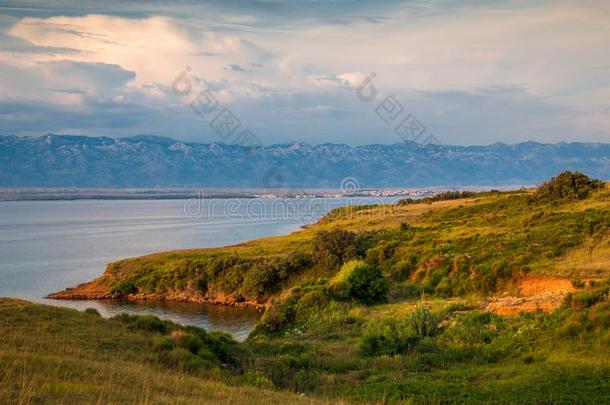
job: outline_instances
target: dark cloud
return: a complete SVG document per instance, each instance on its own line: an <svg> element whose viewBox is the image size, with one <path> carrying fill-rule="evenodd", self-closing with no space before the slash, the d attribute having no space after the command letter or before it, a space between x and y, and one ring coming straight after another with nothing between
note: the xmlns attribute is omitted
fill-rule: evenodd
<svg viewBox="0 0 610 405"><path fill-rule="evenodd" d="M319 82L327 82L340 86L350 86L350 84L349 80L344 79L334 76L330 76L328 77L316 77L315 80Z"/></svg>
<svg viewBox="0 0 610 405"><path fill-rule="evenodd" d="M218 29L222 29L223 19L213 17L222 16L239 16L248 15L254 17L253 21L241 24L227 22L227 26L239 27L240 25L261 28L292 28L317 22L328 24L344 24L359 23L364 20L373 23L384 22L384 17L399 9L408 9L413 16L420 17L490 3L483 0L380 0L372 2L367 0L346 0L338 1L308 0L280 0L276 1L260 0L207 0L203 2L192 0L145 2L134 0L90 0L86 2L78 2L71 0L57 0L51 3L37 2L27 4L17 0L6 0L0 7L0 12L17 17L29 16L44 17L63 15L72 16L90 14L105 14L136 18L157 15L164 15L187 20L197 18L213 20Z"/></svg>
<svg viewBox="0 0 610 405"><path fill-rule="evenodd" d="M47 88L43 90L45 90L53 92L68 94L84 94L86 93L82 90L78 89L59 89Z"/></svg>
<svg viewBox="0 0 610 405"><path fill-rule="evenodd" d="M213 52L201 51L203 52L198 52L193 54L193 55L198 56L206 56L211 57L223 55L221 54L223 53Z"/></svg>
<svg viewBox="0 0 610 405"><path fill-rule="evenodd" d="M247 72L249 71L243 68L238 64L231 64L224 68L227 70L235 72Z"/></svg>

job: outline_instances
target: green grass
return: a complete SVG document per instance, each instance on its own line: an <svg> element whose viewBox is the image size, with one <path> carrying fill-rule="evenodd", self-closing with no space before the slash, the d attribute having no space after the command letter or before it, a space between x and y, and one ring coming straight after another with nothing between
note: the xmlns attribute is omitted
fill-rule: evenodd
<svg viewBox="0 0 610 405"><path fill-rule="evenodd" d="M577 278L602 278L610 276L610 262L605 256L610 250L610 194L607 190L587 189L586 197L540 198L531 190L480 193L461 199L438 199L414 203L337 209L313 226L286 236L273 237L222 248L176 251L123 260L109 264L103 277L95 283L122 296L132 293L153 294L183 293L187 295L240 296L250 301L265 302L305 280L314 280L320 277L331 278L346 260L361 259L380 268L388 278L393 299L404 299L419 292L446 297L467 295L473 293L484 295L513 290L516 276L530 272L561 275ZM600 253L592 259L593 250Z"/></svg>
<svg viewBox="0 0 610 405"><path fill-rule="evenodd" d="M534 314L513 318L505 318L480 311L465 303L446 304L445 300L417 301L411 303L408 310L402 312L399 304L391 304L380 307L361 307L354 304L330 304L292 322L289 326L271 333L264 329L259 330L244 344L253 354L254 367L262 371L277 387L306 392L319 396L366 401L429 403L607 403L610 399L610 306L607 295L588 308L563 307L550 314ZM431 316L417 311L422 305L430 310ZM586 296L575 302L588 301ZM428 327L434 321L436 327Z"/></svg>
<svg viewBox="0 0 610 405"><path fill-rule="evenodd" d="M17 300L0 298L0 403L10 404L45 403L79 404L86 403L201 403L228 403L243 404L245 397L256 403L290 403L317 402L306 397L248 386L239 381L233 381L221 368L210 368L204 373L192 373L182 372L156 361L152 356L154 341L161 338L163 334L132 328L123 322L104 320L93 314L80 313L72 310L40 305Z"/></svg>
<svg viewBox="0 0 610 405"><path fill-rule="evenodd" d="M397 403L610 403L610 191L579 176L562 175L537 190L478 193L451 193L425 201L391 205L336 209L312 227L291 234L220 248L169 252L112 262L93 286L122 295L138 293L209 295L233 295L270 304L250 338L239 344L225 335L180 326L151 317L122 316L105 321L92 311L84 313L0 298L0 403L121 403L126 402L183 403L304 402L313 400ZM517 278L529 273L569 276L577 288L553 313L537 313L505 318L480 310L489 296L514 293Z"/></svg>

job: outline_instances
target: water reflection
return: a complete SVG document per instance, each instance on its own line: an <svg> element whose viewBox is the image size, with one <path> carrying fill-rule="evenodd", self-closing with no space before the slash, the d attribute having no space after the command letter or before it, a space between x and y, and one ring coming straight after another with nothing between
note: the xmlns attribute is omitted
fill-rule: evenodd
<svg viewBox="0 0 610 405"><path fill-rule="evenodd" d="M253 309L236 308L224 305L215 305L175 302L164 302L140 301L136 302L123 300L93 300L71 301L44 300L45 304L72 308L82 311L87 308L96 308L105 319L123 313L142 315L155 315L162 319L170 320L180 324L197 326L208 330L220 330L231 334L236 340L241 341L245 340L263 314Z"/></svg>

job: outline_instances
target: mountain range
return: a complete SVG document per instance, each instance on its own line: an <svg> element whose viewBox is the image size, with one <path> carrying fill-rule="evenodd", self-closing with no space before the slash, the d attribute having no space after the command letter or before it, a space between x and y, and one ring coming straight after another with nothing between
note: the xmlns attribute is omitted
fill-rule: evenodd
<svg viewBox="0 0 610 405"><path fill-rule="evenodd" d="M610 179L610 144L592 143L567 143L547 144L528 142L509 145L500 143L484 146L423 145L412 142L355 146L340 144L310 145L296 142L255 147L248 147L218 143L186 143L168 138L153 136L139 136L119 138L59 135L51 134L37 137L0 136L0 187L105 187L109 188L152 187L297 188L338 188L348 179L351 187L378 188L440 186L452 187L463 186L524 185L536 184L563 170L579 170L590 176L606 180Z"/></svg>

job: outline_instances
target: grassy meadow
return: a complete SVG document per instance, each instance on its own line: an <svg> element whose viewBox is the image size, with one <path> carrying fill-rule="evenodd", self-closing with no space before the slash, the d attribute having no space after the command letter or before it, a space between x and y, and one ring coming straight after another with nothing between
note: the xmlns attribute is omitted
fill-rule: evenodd
<svg viewBox="0 0 610 405"><path fill-rule="evenodd" d="M564 173L534 190L474 193L451 192L421 201L406 200L394 205L341 208L333 211L315 225L294 233L221 248L168 252L110 263L102 277L79 289L95 288L127 299L149 294L191 297L220 296L260 303L268 309L246 342L238 343L226 334L177 325L157 318L122 315L105 321L93 311L83 313L7 299L0 300L0 402L18 403L208 403L329 402L408 403L610 403L610 193L605 185L576 173ZM517 309L512 317L498 314L505 301Z"/></svg>

